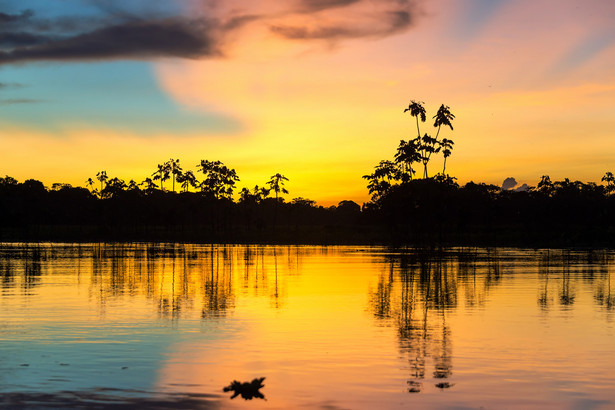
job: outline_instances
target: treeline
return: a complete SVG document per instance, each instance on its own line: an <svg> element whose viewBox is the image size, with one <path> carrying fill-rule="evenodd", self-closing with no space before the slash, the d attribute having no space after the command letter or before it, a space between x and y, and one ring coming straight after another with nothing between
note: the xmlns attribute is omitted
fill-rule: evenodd
<svg viewBox="0 0 615 410"><path fill-rule="evenodd" d="M40 181L28 180L21 183L10 177L0 178L0 240L133 241L179 241L241 243L350 244L384 244L430 246L438 245L527 246L555 247L588 246L615 247L615 176L607 171L600 184L568 180L554 181L544 175L537 186L516 190L503 189L498 186L471 182L459 187L456 178L446 174L447 159L451 156L454 143L444 132L452 132L454 116L443 103L433 117L433 135L421 132L421 123L426 122L427 116L422 102L412 101L406 109L416 126L416 137L401 141L392 159L379 161L372 173L364 176L372 200L362 205L346 200L333 207L316 206L315 201L299 197L288 202L282 197L290 192L285 188L286 176L276 172L262 187L243 188L234 200L234 194L239 178L235 170L218 161L201 160L195 171L182 169L179 160L173 159L158 165L152 174L140 182L123 180L101 171L93 178L87 179L85 188L58 183L47 189ZM442 171L430 177L428 166L442 153ZM422 168L422 178L416 179L416 168Z"/></svg>
<svg viewBox="0 0 615 410"><path fill-rule="evenodd" d="M548 176L543 176L537 186L514 190L503 189L498 186L471 182L461 187L456 183L456 178L446 174L446 161L452 155L453 141L442 136L443 129L453 130L452 122L455 117L443 103L433 117L434 136L421 132L421 123L426 122L427 116L423 103L413 100L404 111L414 118L417 135L407 141L401 140L392 160L382 160L375 167L373 173L363 176L368 182L368 189L373 198L363 206L363 217L386 233L388 242L420 245L451 244L507 245L555 247L560 246L615 246L615 177L608 171L602 179L603 185L568 180L552 182ZM432 177L428 177L428 166L440 152L443 157L442 172ZM423 169L421 180L415 177L417 165Z"/></svg>
<svg viewBox="0 0 615 410"><path fill-rule="evenodd" d="M380 191L361 207L353 201L341 201L337 206L323 207L308 199L295 198L290 201L257 193L240 196L236 202L226 196L220 198L200 192L175 192L156 189L124 189L100 196L85 188L57 184L48 189L40 181L30 180L19 182L10 177L0 178L0 240L129 241L181 241L237 243L376 244L443 245L506 245L556 247L565 246L615 246L615 177L607 172L601 184L567 180L555 181L544 175L538 185L524 190L502 190L499 186L470 182L460 187L453 178L425 178L393 183L384 191Z"/></svg>
<svg viewBox="0 0 615 410"><path fill-rule="evenodd" d="M373 196L373 200L363 206L363 213L366 218L377 222L390 236L392 242L419 244L447 244L506 245L536 247L565 247L588 246L615 247L615 182L611 173L606 173L606 185L568 180L552 182L548 176L543 176L538 186L519 190L502 190L499 186L472 182L459 187L454 178L434 178L413 180L392 185L385 191Z"/></svg>
<svg viewBox="0 0 615 410"><path fill-rule="evenodd" d="M325 207L316 205L315 201L298 197L287 202L282 195L289 192L283 185L288 179L277 172L264 186L241 190L236 201L233 200L233 190L238 179L235 171L218 162L203 161L204 179L195 184L196 189L181 186L184 182L180 176L178 187L183 192L174 192L172 181L169 185L170 191L160 184L167 180L163 171L158 179L159 184L150 184L147 177L144 184L126 183L121 179L108 177L105 171L98 172L96 186L88 183L89 189L56 182L48 189L42 182L32 179L20 182L9 176L0 179L0 240L55 240L78 241L102 240L125 241L185 241L208 242L326 243L365 242L370 235L355 234L361 222L361 206L351 201L341 201L337 206Z"/></svg>

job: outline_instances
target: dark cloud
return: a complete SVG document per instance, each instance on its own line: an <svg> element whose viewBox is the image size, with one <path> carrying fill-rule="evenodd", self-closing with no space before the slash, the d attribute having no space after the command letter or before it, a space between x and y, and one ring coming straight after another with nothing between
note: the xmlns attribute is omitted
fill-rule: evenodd
<svg viewBox="0 0 615 410"><path fill-rule="evenodd" d="M0 99L0 105L8 105L21 104L38 103L43 102L43 100L29 99Z"/></svg>
<svg viewBox="0 0 615 410"><path fill-rule="evenodd" d="M503 182L501 189L504 190L509 190L513 188L517 185L517 181L512 177L507 177Z"/></svg>
<svg viewBox="0 0 615 410"><path fill-rule="evenodd" d="M240 29L249 24L262 24L283 39L292 40L329 40L333 41L357 38L374 38L386 36L407 30L413 24L417 11L414 0L296 0L283 5L282 11L251 4L246 8L234 8L230 12L213 0L203 0L209 7L207 15L181 16L163 16L163 10L152 6L150 12L146 2L137 10L127 11L121 2L112 0L104 1L89 0L101 13L94 15L41 18L28 9L17 14L0 13L0 65L5 64L36 61L50 61L132 59L144 59L160 57L198 58L221 56L230 39L240 41L240 37L228 35L241 33Z"/></svg>
<svg viewBox="0 0 615 410"><path fill-rule="evenodd" d="M9 14L1 12L0 13L0 24L19 22L26 20L33 16L33 14L34 14L32 10L25 10L18 14Z"/></svg>
<svg viewBox="0 0 615 410"><path fill-rule="evenodd" d="M410 27L413 21L411 13L406 11L386 11L374 15L364 21L365 24L354 24L342 22L337 24L309 25L300 26L294 25L274 25L270 26L271 31L278 35L287 39L298 40L335 40L352 38L373 37L381 37L386 36L403 31Z"/></svg>
<svg viewBox="0 0 615 410"><path fill-rule="evenodd" d="M41 43L45 42L49 40L47 36L39 35L26 32L12 32L4 33L0 32L0 47L18 47L35 45Z"/></svg>
<svg viewBox="0 0 615 410"><path fill-rule="evenodd" d="M298 8L302 11L307 12L312 12L319 11L327 9L347 6L352 4L360 2L362 0L300 0Z"/></svg>
<svg viewBox="0 0 615 410"><path fill-rule="evenodd" d="M135 59L152 57L171 56L191 58L216 54L213 40L207 35L210 30L208 22L201 20L189 20L176 18L158 21L133 21L101 28L88 33L71 36L62 39L48 38L46 42L40 39L36 44L26 47L17 47L9 51L0 52L0 63L7 63L23 61L52 60L59 60L131 58Z"/></svg>
<svg viewBox="0 0 615 410"><path fill-rule="evenodd" d="M0 83L0 89L21 88L25 85L18 83Z"/></svg>

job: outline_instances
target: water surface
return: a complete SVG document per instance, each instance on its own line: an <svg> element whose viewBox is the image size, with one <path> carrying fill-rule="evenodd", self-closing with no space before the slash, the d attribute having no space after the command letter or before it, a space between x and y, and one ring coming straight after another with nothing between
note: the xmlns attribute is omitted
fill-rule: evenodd
<svg viewBox="0 0 615 410"><path fill-rule="evenodd" d="M0 244L0 405L35 407L55 406L185 408L448 408L615 408L615 290L612 286L614 253L605 251L580 251L454 248L436 252L365 247L229 246L170 244ZM245 401L221 390L233 380L246 381L265 376L264 399Z"/></svg>

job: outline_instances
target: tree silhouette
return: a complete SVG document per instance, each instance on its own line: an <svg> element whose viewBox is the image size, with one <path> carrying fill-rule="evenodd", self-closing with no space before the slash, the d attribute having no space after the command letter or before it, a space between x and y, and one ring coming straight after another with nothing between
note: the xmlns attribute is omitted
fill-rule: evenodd
<svg viewBox="0 0 615 410"><path fill-rule="evenodd" d="M179 159L174 159L172 158L164 164L167 166L170 171L172 178L172 189L174 193L175 191L175 183L177 179L182 177L183 173L182 171L183 171L179 163Z"/></svg>
<svg viewBox="0 0 615 410"><path fill-rule="evenodd" d="M217 199L225 197L230 199L232 196L233 190L237 181L240 181L235 170L227 167L220 161L213 161L201 160L200 164L197 165L199 171L200 171L204 174L205 178L201 183L201 191L208 195L211 195Z"/></svg>
<svg viewBox="0 0 615 410"><path fill-rule="evenodd" d="M144 191L149 194L150 193L151 193L157 189L157 185L155 183L151 178L147 177L144 181L139 184L140 186L144 186Z"/></svg>
<svg viewBox="0 0 615 410"><path fill-rule="evenodd" d="M139 189L139 184L137 184L135 180L131 179L128 184L127 189L130 191L138 191Z"/></svg>
<svg viewBox="0 0 615 410"><path fill-rule="evenodd" d="M362 176L364 179L368 180L368 190L370 194L372 194L374 201L377 201L385 195L390 189L394 182L401 181L404 175L396 163L390 161L382 160L375 168L374 172L371 174ZM406 143L403 140L402 143Z"/></svg>
<svg viewBox="0 0 615 410"><path fill-rule="evenodd" d="M441 142L441 146L443 149L444 162L442 175L445 175L446 163L447 158L450 156L453 148L454 143L452 140L444 138Z"/></svg>
<svg viewBox="0 0 615 410"><path fill-rule="evenodd" d="M166 163L157 165L158 169L153 173L152 174L154 180L160 180L160 188L163 192L163 182L169 179L171 170L169 163L168 162Z"/></svg>
<svg viewBox="0 0 615 410"><path fill-rule="evenodd" d="M411 116L416 117L417 131L418 138L420 138L419 118L422 122L426 122L426 111L423 105L425 102L417 102L412 100L408 107L404 111L404 113L410 111Z"/></svg>
<svg viewBox="0 0 615 410"><path fill-rule="evenodd" d="M108 181L102 193L105 197L112 197L123 191L127 186L123 180L115 177Z"/></svg>
<svg viewBox="0 0 615 410"><path fill-rule="evenodd" d="M615 192L615 177L612 172L606 172L606 174L602 177L601 181L607 183L607 185L605 188L605 192L609 194Z"/></svg>
<svg viewBox="0 0 615 410"><path fill-rule="evenodd" d="M243 203L260 203L263 199L269 195L269 190L263 187L262 188L257 185L256 184L252 191L245 187L240 191L240 197L239 201Z"/></svg>
<svg viewBox="0 0 615 410"><path fill-rule="evenodd" d="M193 171L190 170L177 176L177 182L181 184L181 188L185 191L183 192L188 192L190 185L194 188L196 188L198 184L198 182L193 172Z"/></svg>
<svg viewBox="0 0 615 410"><path fill-rule="evenodd" d="M90 189L91 190L93 190L94 182L91 177L85 181L86 185L86 187Z"/></svg>
<svg viewBox="0 0 615 410"><path fill-rule="evenodd" d="M411 180L416 171L412 168L412 164L420 162L422 158L419 146L416 139L407 141L401 140L395 155L395 162L401 165L403 169L402 172L397 179L401 179L403 183ZM384 162L389 162L387 161L380 161L382 166Z"/></svg>
<svg viewBox="0 0 615 410"><path fill-rule="evenodd" d="M412 140L408 141L404 148L401 143L397 153L403 148L407 150L405 158L402 160L405 164L422 161L423 165L423 178L428 178L428 164L432 155L438 153L442 148L446 149L438 139L442 125L452 128L452 121L455 117L450 111L450 107L446 106L442 104L434 117L434 125L437 129L435 138L426 133L421 136L419 121L426 122L426 111L423 105L425 103L412 100L408 107L404 109L404 113L409 111L411 116L416 118L417 137ZM446 157L450 156L452 147L448 146Z"/></svg>
<svg viewBox="0 0 615 410"><path fill-rule="evenodd" d="M266 182L270 186L270 190L274 191L276 195L276 202L279 201L279 193L288 194L289 192L284 187L284 181L288 181L289 179L279 173L274 174L276 175L271 176L270 181Z"/></svg>
<svg viewBox="0 0 615 410"><path fill-rule="evenodd" d="M108 177L106 171L103 170L103 171L98 172L96 175L96 179L100 181L101 186L100 191L100 197L102 200L103 190L104 188L102 184L108 180Z"/></svg>

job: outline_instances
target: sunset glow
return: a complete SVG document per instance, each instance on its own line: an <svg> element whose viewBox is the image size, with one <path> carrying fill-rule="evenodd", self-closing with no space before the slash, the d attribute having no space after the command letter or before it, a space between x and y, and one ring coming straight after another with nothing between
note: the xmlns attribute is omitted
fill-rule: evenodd
<svg viewBox="0 0 615 410"><path fill-rule="evenodd" d="M111 2L26 0L2 2L2 33L20 32L66 39L55 43L6 41L0 45L0 175L9 175L21 181L32 177L45 183L64 182L79 186L99 171L140 182L168 158L179 158L184 169L195 169L200 159L219 160L238 171L238 188L264 184L276 171L288 176L289 198L307 197L327 206L348 198L360 203L370 200L362 175L369 174L380 159L391 159L400 140L415 137L414 119L402 112L411 99L426 102L428 126L440 103L448 104L456 117L453 130L444 135L456 142L446 170L462 183L472 180L500 185L507 176L534 186L542 175L599 182L604 173L615 169L615 70L615 3L604 0L543 0L329 1L257 2L170 1L156 7L145 1ZM152 41L88 51L84 47L126 30L146 30L151 26L169 30ZM203 35L173 46L166 43L184 36L185 21L190 21L189 33ZM430 163L430 173L441 172L442 157ZM58 26L45 32L37 24L44 19ZM78 23L61 25L62 18Z"/></svg>

